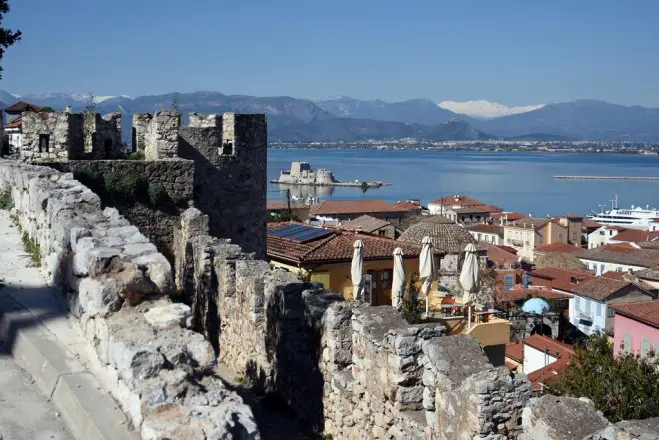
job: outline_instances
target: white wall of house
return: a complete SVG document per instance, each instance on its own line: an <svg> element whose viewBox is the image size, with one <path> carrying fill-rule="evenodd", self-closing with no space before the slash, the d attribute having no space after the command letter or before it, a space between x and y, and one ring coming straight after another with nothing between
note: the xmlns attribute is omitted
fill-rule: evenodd
<svg viewBox="0 0 659 440"><path fill-rule="evenodd" d="M603 226L588 234L588 249L591 249L608 244L610 239L619 233L619 230L615 229L611 229L606 226Z"/></svg>
<svg viewBox="0 0 659 440"><path fill-rule="evenodd" d="M430 203L428 204L428 208L430 215L437 215L441 213L442 213L442 207L440 204Z"/></svg>
<svg viewBox="0 0 659 440"><path fill-rule="evenodd" d="M609 271L624 272L634 271L646 269L646 267L641 266L624 264L602 261L586 259L587 258L580 258L581 261L591 270L595 272L598 276L604 273Z"/></svg>
<svg viewBox="0 0 659 440"><path fill-rule="evenodd" d="M5 129L5 135L7 136L8 142L12 151L19 151L22 147L22 134L20 130L12 129Z"/></svg>
<svg viewBox="0 0 659 440"><path fill-rule="evenodd" d="M503 239L498 234L494 233L488 233L473 231L469 231L472 236L479 242L484 242L496 245L504 245Z"/></svg>
<svg viewBox="0 0 659 440"><path fill-rule="evenodd" d="M523 351L523 373L527 375L548 365L557 361L557 357L553 356L526 344L524 344Z"/></svg>
<svg viewBox="0 0 659 440"><path fill-rule="evenodd" d="M533 261L535 245L535 233L534 229L505 226L504 229L504 245L512 247L518 251L518 255L529 261Z"/></svg>
<svg viewBox="0 0 659 440"><path fill-rule="evenodd" d="M590 298L574 294L569 300L569 316L570 322L586 335L590 335L596 332L604 331L606 327L606 320L608 309L606 302L600 302Z"/></svg>

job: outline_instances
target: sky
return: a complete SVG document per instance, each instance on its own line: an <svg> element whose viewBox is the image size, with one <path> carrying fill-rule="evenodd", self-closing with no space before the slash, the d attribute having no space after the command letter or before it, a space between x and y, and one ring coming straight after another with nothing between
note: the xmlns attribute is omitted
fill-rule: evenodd
<svg viewBox="0 0 659 440"><path fill-rule="evenodd" d="M204 90L261 96L288 96L315 99L338 95L394 101L416 98L459 101L484 99L510 105L542 104L584 98L599 99L619 104L659 107L659 0L563 0L541 1L515 0L414 0L405 2L385 0L231 0L8 0L12 11L4 17L2 26L23 31L23 39L5 52L0 88L16 94L56 92L131 96Z"/></svg>

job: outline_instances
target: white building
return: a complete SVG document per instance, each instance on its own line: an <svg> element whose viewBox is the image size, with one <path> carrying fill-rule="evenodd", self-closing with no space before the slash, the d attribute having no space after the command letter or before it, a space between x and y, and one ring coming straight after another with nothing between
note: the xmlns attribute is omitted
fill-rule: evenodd
<svg viewBox="0 0 659 440"><path fill-rule="evenodd" d="M580 282L571 289L573 296L569 301L569 321L582 332L587 335L605 331L612 332L614 323L614 311L607 306L611 304L623 304L649 300L655 298L651 293L632 282L602 277L597 277Z"/></svg>
<svg viewBox="0 0 659 440"><path fill-rule="evenodd" d="M477 224L467 228L469 232L477 241L491 244L496 245L504 245L504 229L502 226L487 224Z"/></svg>
<svg viewBox="0 0 659 440"><path fill-rule="evenodd" d="M611 271L620 272L626 272L637 271L652 268L659 263L659 249L638 249L631 245L627 244L610 244L591 249L582 251L576 254L579 258L587 267L598 275Z"/></svg>
<svg viewBox="0 0 659 440"><path fill-rule="evenodd" d="M486 204L478 200L465 195L450 195L429 202L428 205L429 215L446 215L448 210L452 210L475 207L485 207ZM457 218L453 220L457 222Z"/></svg>
<svg viewBox="0 0 659 440"><path fill-rule="evenodd" d="M588 240L588 249L592 249L608 244L610 239L619 233L623 228L616 226L607 226L605 225L588 234L587 242Z"/></svg>
<svg viewBox="0 0 659 440"><path fill-rule="evenodd" d="M566 360L573 354L573 350L571 346L555 340L546 336L536 334L522 340L523 344L523 367L522 372L528 375L557 362L559 359Z"/></svg>

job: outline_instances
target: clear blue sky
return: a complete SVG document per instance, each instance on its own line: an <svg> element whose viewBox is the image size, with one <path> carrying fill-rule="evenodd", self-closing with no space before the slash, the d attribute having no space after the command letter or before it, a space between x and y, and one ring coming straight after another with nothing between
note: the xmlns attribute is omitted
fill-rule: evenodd
<svg viewBox="0 0 659 440"><path fill-rule="evenodd" d="M385 0L230 0L9 0L12 10L3 25L23 30L23 40L6 52L0 88L16 93L39 92L94 92L97 96L124 94L133 96L177 91L214 90L229 94L284 95L314 99L334 95L392 100L425 97L436 101L486 99L510 105L545 103L584 98L600 99L621 104L659 107L659 0L557 0L545 1L511 0L452 1L430 0L393 1Z"/></svg>

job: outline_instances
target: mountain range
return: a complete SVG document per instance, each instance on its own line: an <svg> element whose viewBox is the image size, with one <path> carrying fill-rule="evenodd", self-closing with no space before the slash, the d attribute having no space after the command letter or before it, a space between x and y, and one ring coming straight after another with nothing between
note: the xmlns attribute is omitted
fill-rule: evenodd
<svg viewBox="0 0 659 440"><path fill-rule="evenodd" d="M304 142L323 141L355 141L367 139L388 139L410 137L432 141L449 140L473 140L499 138L530 139L574 139L611 141L659 142L659 108L646 108L638 106L623 106L595 100L580 100L519 108L501 108L500 104L475 101L476 109L470 112L474 117L454 112L427 99L414 99L398 102L388 102L380 100L362 100L341 96L314 101L290 97L260 97L241 95L226 95L219 92L200 91L192 93L149 95L132 98L127 96L103 96L94 98L96 111L103 113L118 111L123 113L129 122L133 112L151 112L172 107L175 95L178 106L185 118L188 112L217 113L232 111L246 113L264 113L268 115L269 139L275 141ZM19 99L61 110L70 104L76 111L84 109L89 103L89 94L67 94L61 93L16 95L0 90L0 102L11 104ZM483 119L485 113L491 114L498 111L507 115ZM473 105L448 105L454 109L473 109ZM130 123L124 123L126 137L130 138Z"/></svg>

